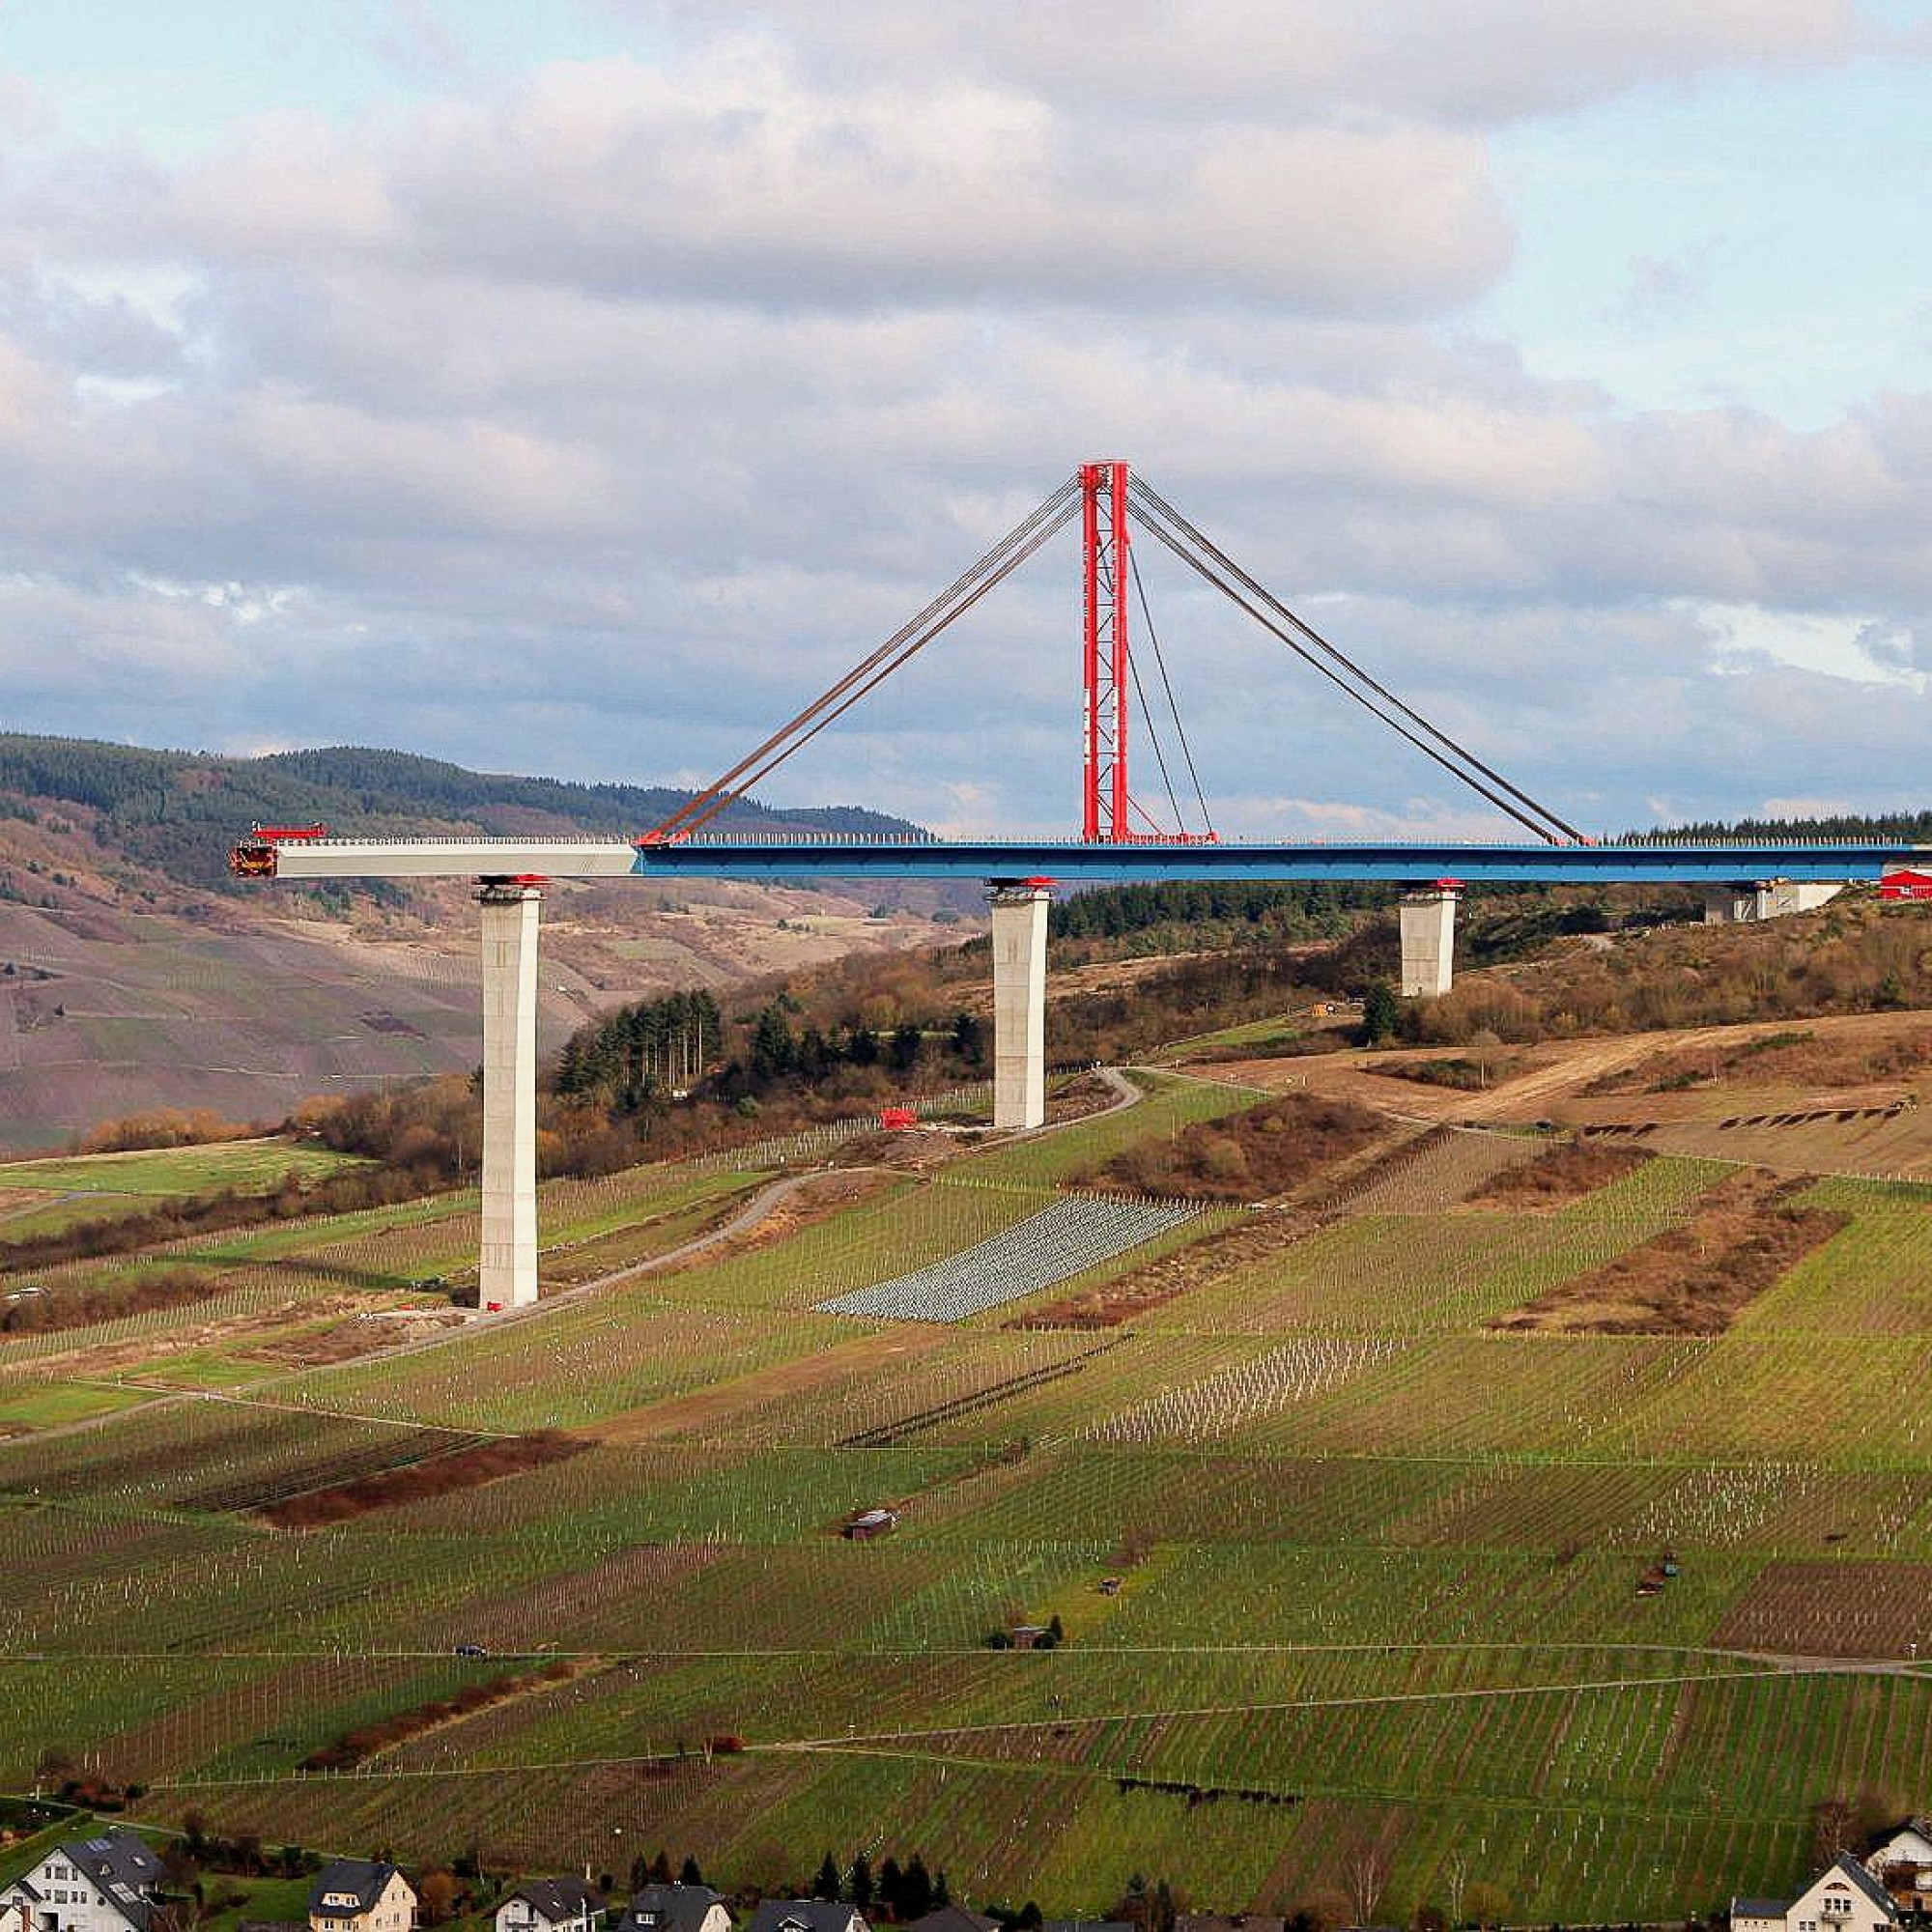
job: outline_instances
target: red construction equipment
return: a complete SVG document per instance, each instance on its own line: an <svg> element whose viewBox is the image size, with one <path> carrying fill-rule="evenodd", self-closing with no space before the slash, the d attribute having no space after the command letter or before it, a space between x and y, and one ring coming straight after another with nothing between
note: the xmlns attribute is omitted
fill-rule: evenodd
<svg viewBox="0 0 1932 1932"><path fill-rule="evenodd" d="M235 876L246 878L275 877L276 873L276 848L279 843L321 840L329 837L329 827L320 822L298 827L264 826L257 822L248 837L230 851L228 868Z"/></svg>

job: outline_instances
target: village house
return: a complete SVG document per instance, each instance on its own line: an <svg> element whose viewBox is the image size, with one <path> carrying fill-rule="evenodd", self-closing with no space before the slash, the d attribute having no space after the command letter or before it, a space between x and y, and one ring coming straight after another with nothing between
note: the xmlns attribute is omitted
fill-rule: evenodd
<svg viewBox="0 0 1932 1932"><path fill-rule="evenodd" d="M1730 1909L1731 1932L1887 1932L1899 1924L1899 1913L1885 1889L1854 1855L1845 1853L1796 1900L1734 1897Z"/></svg>
<svg viewBox="0 0 1932 1932"><path fill-rule="evenodd" d="M1182 1913L1176 1917L1176 1932L1286 1932L1286 1921L1282 1917L1255 1914L1237 1914L1229 1916Z"/></svg>
<svg viewBox="0 0 1932 1932"><path fill-rule="evenodd" d="M160 1860L134 1831L116 1826L92 1838L64 1841L0 1893L0 1911L16 1906L25 1910L31 1932L148 1932L164 1871Z"/></svg>
<svg viewBox="0 0 1932 1932"><path fill-rule="evenodd" d="M998 1932L999 1921L956 1905L949 1905L937 1909L912 1921L909 1932Z"/></svg>
<svg viewBox="0 0 1932 1932"><path fill-rule="evenodd" d="M764 1899L757 1907L748 1932L870 1932L867 1922L855 1906L818 1899L797 1898L786 1900Z"/></svg>
<svg viewBox="0 0 1932 1932"><path fill-rule="evenodd" d="M412 1932L418 1897L410 1883L392 1863L353 1859L334 1859L327 1862L318 1874L308 1894L308 1932Z"/></svg>
<svg viewBox="0 0 1932 1932"><path fill-rule="evenodd" d="M607 1915L606 1901L583 1881L568 1877L526 1880L507 1895L495 1914L496 1932L600 1932Z"/></svg>
<svg viewBox="0 0 1932 1932"><path fill-rule="evenodd" d="M1866 1868L1886 1889L1894 1903L1908 1910L1921 1913L1932 1912L1932 1822L1917 1817L1886 1838L1865 1861Z"/></svg>
<svg viewBox="0 0 1932 1932"><path fill-rule="evenodd" d="M731 1932L731 1918L721 1894L707 1886L659 1882L638 1890L617 1921L616 1932Z"/></svg>

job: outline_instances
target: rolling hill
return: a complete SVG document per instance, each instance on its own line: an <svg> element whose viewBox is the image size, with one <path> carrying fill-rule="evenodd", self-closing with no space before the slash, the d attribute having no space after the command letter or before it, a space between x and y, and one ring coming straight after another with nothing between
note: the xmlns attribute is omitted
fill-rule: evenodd
<svg viewBox="0 0 1932 1932"><path fill-rule="evenodd" d="M472 911L460 888L242 888L225 870L227 847L253 822L326 822L340 833L626 833L655 822L686 793L487 775L403 753L346 748L239 759L9 734L0 738L0 1149L47 1148L106 1118L159 1105L212 1108L235 1120L278 1119L303 1094L472 1065L478 1050ZM547 909L542 1022L550 1043L605 1008L684 983L717 986L860 950L895 948L943 938L944 895L912 890L895 895L883 918L871 895L724 886L643 897L621 885L558 884ZM853 808L790 812L741 805L727 823L783 830L908 831L906 823Z"/></svg>

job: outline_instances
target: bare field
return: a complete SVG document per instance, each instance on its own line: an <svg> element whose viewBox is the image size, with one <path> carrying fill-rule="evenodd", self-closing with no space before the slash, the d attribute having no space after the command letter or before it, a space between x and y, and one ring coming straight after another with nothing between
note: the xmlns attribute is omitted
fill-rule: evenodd
<svg viewBox="0 0 1932 1932"><path fill-rule="evenodd" d="M1693 1207L1686 1221L1594 1270L1573 1277L1512 1314L1492 1319L1491 1328L1513 1332L1703 1335L1722 1334L1753 1298L1845 1227L1850 1217L1841 1211L1795 1204L1804 1184L1746 1169L1716 1185Z"/></svg>
<svg viewBox="0 0 1932 1932"><path fill-rule="evenodd" d="M1932 1651L1932 1564L1845 1560L1780 1561L1770 1565L1743 1595L1713 1634L1718 1643L1804 1656L1904 1659Z"/></svg>

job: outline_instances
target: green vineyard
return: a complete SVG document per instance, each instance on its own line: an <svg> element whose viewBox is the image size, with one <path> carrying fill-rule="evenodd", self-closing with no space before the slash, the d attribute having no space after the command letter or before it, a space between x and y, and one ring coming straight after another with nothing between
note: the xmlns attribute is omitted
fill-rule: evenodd
<svg viewBox="0 0 1932 1932"><path fill-rule="evenodd" d="M1105 1910L1133 1870L1164 1879L1200 1909L1282 1911L1338 1895L1386 1922L1489 1886L1516 1922L1661 1920L1796 1885L1810 1863L1814 1807L1867 1791L1904 1811L1931 1797L1932 1476L1932 1196L1840 1173L1802 1196L1847 1218L1718 1335L1509 1331L1494 1320L1683 1228L1732 1165L1666 1154L1554 1206L1467 1205L1542 1146L1519 1135L1400 1131L1305 1208L1211 1208L1074 1276L953 1321L890 1321L820 1305L965 1257L1073 1196L1114 1153L1251 1104L1253 1093L1161 1076L1140 1105L1028 1142L869 1179L765 1239L701 1240L753 1200L773 1173L716 1161L545 1187L545 1282L561 1295L526 1319L439 1327L339 1361L309 1346L355 1293L392 1321L475 1259L469 1196L180 1243L178 1256L221 1277L209 1301L8 1342L1 1352L0 1777L23 1789L50 1748L141 1795L132 1815L167 1824L190 1809L273 1842L568 1870L660 1842L734 1881L796 1882L828 1847L923 1854L969 1900L1035 1898L1056 1917ZM516 1694L399 1738L342 1771L299 1768L346 1731L444 1701L530 1657L569 1664ZM446 1458L541 1431L569 1431L575 1452L471 1488L407 1487ZM275 1529L260 1511L355 1484L402 1484L378 1506L314 1529ZM987 1637L1059 1618L1056 1650L989 1649ZM897 1519L877 1542L839 1534L869 1507Z"/></svg>

